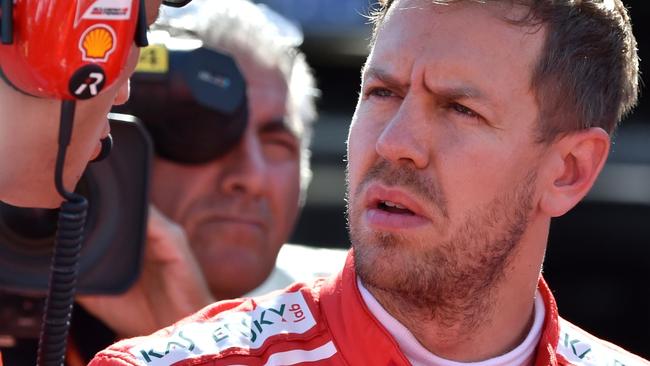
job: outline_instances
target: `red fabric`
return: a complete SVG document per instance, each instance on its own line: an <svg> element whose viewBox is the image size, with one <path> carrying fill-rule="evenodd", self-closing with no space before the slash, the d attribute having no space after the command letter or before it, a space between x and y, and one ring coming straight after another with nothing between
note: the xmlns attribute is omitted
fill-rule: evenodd
<svg viewBox="0 0 650 366"><path fill-rule="evenodd" d="M171 357L181 357L174 352L185 352L185 349L169 349L169 354L163 354L164 347L147 348L144 344L168 345L180 331L187 331L186 338L191 336L189 329L193 326L207 326L232 319L238 314L250 313L252 319L258 319L259 314L251 313L259 305L285 295L303 297L315 324L301 334L280 331L271 335L258 347L234 347L201 351L173 364L177 366L202 365L217 366L239 364L261 366L284 352L297 350L308 351L318 349L333 343L335 349L332 354L307 364L312 365L375 365L406 366L410 365L394 340L385 329L372 315L362 299L357 285L353 262L353 255L349 254L343 271L336 276L328 279L320 279L311 284L297 283L284 290L250 300L242 299L215 303L195 315L152 335L123 341L98 354L90 366L111 365L120 366L170 364ZM546 308L546 315L541 339L537 349L535 366L566 366L582 364L576 361L588 361L592 364L623 365L650 365L650 363L590 335L560 318L555 301L545 281L541 278L538 285ZM142 349L153 349L160 358L152 358L152 362L138 361L136 357ZM559 341L563 346L558 348Z"/></svg>

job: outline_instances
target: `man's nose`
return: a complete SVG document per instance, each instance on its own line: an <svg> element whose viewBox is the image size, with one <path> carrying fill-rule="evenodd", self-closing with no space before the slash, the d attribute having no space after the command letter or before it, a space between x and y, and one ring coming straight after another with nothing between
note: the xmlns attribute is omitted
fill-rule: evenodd
<svg viewBox="0 0 650 366"><path fill-rule="evenodd" d="M411 97L407 96L402 103L396 114L386 123L375 145L376 152L386 160L397 163L412 163L417 169L423 169L429 165L432 141L430 141L431 131L428 119L431 119L424 110L426 106L422 104L423 102Z"/></svg>
<svg viewBox="0 0 650 366"><path fill-rule="evenodd" d="M223 189L228 193L237 193L258 196L262 195L267 183L267 165L260 143L250 136L245 136L240 143L228 156L228 168L224 169L225 175L223 182Z"/></svg>

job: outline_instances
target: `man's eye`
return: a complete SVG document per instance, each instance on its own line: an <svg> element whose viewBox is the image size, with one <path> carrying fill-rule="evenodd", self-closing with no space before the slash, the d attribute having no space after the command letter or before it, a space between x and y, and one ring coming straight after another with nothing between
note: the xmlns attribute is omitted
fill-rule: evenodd
<svg viewBox="0 0 650 366"><path fill-rule="evenodd" d="M267 159L274 161L290 159L298 155L299 148L297 140L293 137L287 136L276 135L272 136L267 136L263 139L262 146Z"/></svg>
<svg viewBox="0 0 650 366"><path fill-rule="evenodd" d="M463 105L456 103L451 103L449 106L450 109L457 113L470 118L480 118L480 115L468 108Z"/></svg>
<svg viewBox="0 0 650 366"><path fill-rule="evenodd" d="M384 88L372 88L367 91L366 95L369 97L374 97L385 98L390 97L395 95L389 90Z"/></svg>
<svg viewBox="0 0 650 366"><path fill-rule="evenodd" d="M274 145L278 146L283 147L290 150L294 150L298 147L296 147L296 143L287 138L269 138L264 141L264 144L269 145Z"/></svg>

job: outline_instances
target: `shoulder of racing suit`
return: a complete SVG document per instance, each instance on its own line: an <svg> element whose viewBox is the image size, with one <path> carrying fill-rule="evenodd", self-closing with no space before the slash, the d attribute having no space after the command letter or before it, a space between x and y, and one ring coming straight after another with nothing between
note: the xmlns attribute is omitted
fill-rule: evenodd
<svg viewBox="0 0 650 366"><path fill-rule="evenodd" d="M320 320L321 316L319 306L319 288L325 279L318 279L312 284L297 283L283 290L274 292L257 298L222 301L209 306L192 316L147 337L139 337L119 342L96 356L89 365L136 365L140 366L221 364L219 360L228 365L241 364L251 365L251 359L255 358L255 365L274 365L291 364L295 361L314 361L331 357L336 351L325 326ZM288 358L293 361L289 363L283 360Z"/></svg>
<svg viewBox="0 0 650 366"><path fill-rule="evenodd" d="M559 318L559 337L556 352L559 365L584 366L650 366L650 362L639 357L617 346L588 333L564 319Z"/></svg>
<svg viewBox="0 0 650 366"><path fill-rule="evenodd" d="M257 366L291 365L308 362L314 365L380 365L401 366L410 364L390 335L365 306L357 288L352 255L348 254L344 270L336 276L318 279L309 284L297 283L286 288L260 297L219 302L207 307L198 313L152 335L123 341L98 354L89 365L138 366L240 365ZM592 336L558 316L557 306L550 290L544 280L540 278L539 287L547 310L535 366L650 366L649 362L609 343Z"/></svg>

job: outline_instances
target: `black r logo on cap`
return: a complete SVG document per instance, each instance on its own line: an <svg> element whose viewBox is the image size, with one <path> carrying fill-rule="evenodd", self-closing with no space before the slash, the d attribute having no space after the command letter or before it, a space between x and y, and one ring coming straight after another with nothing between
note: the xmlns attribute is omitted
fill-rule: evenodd
<svg viewBox="0 0 650 366"><path fill-rule="evenodd" d="M94 64L89 64L82 67L75 72L71 78L69 84L69 92L78 99L88 99L94 97L100 93L105 84L105 74L102 68Z"/></svg>

